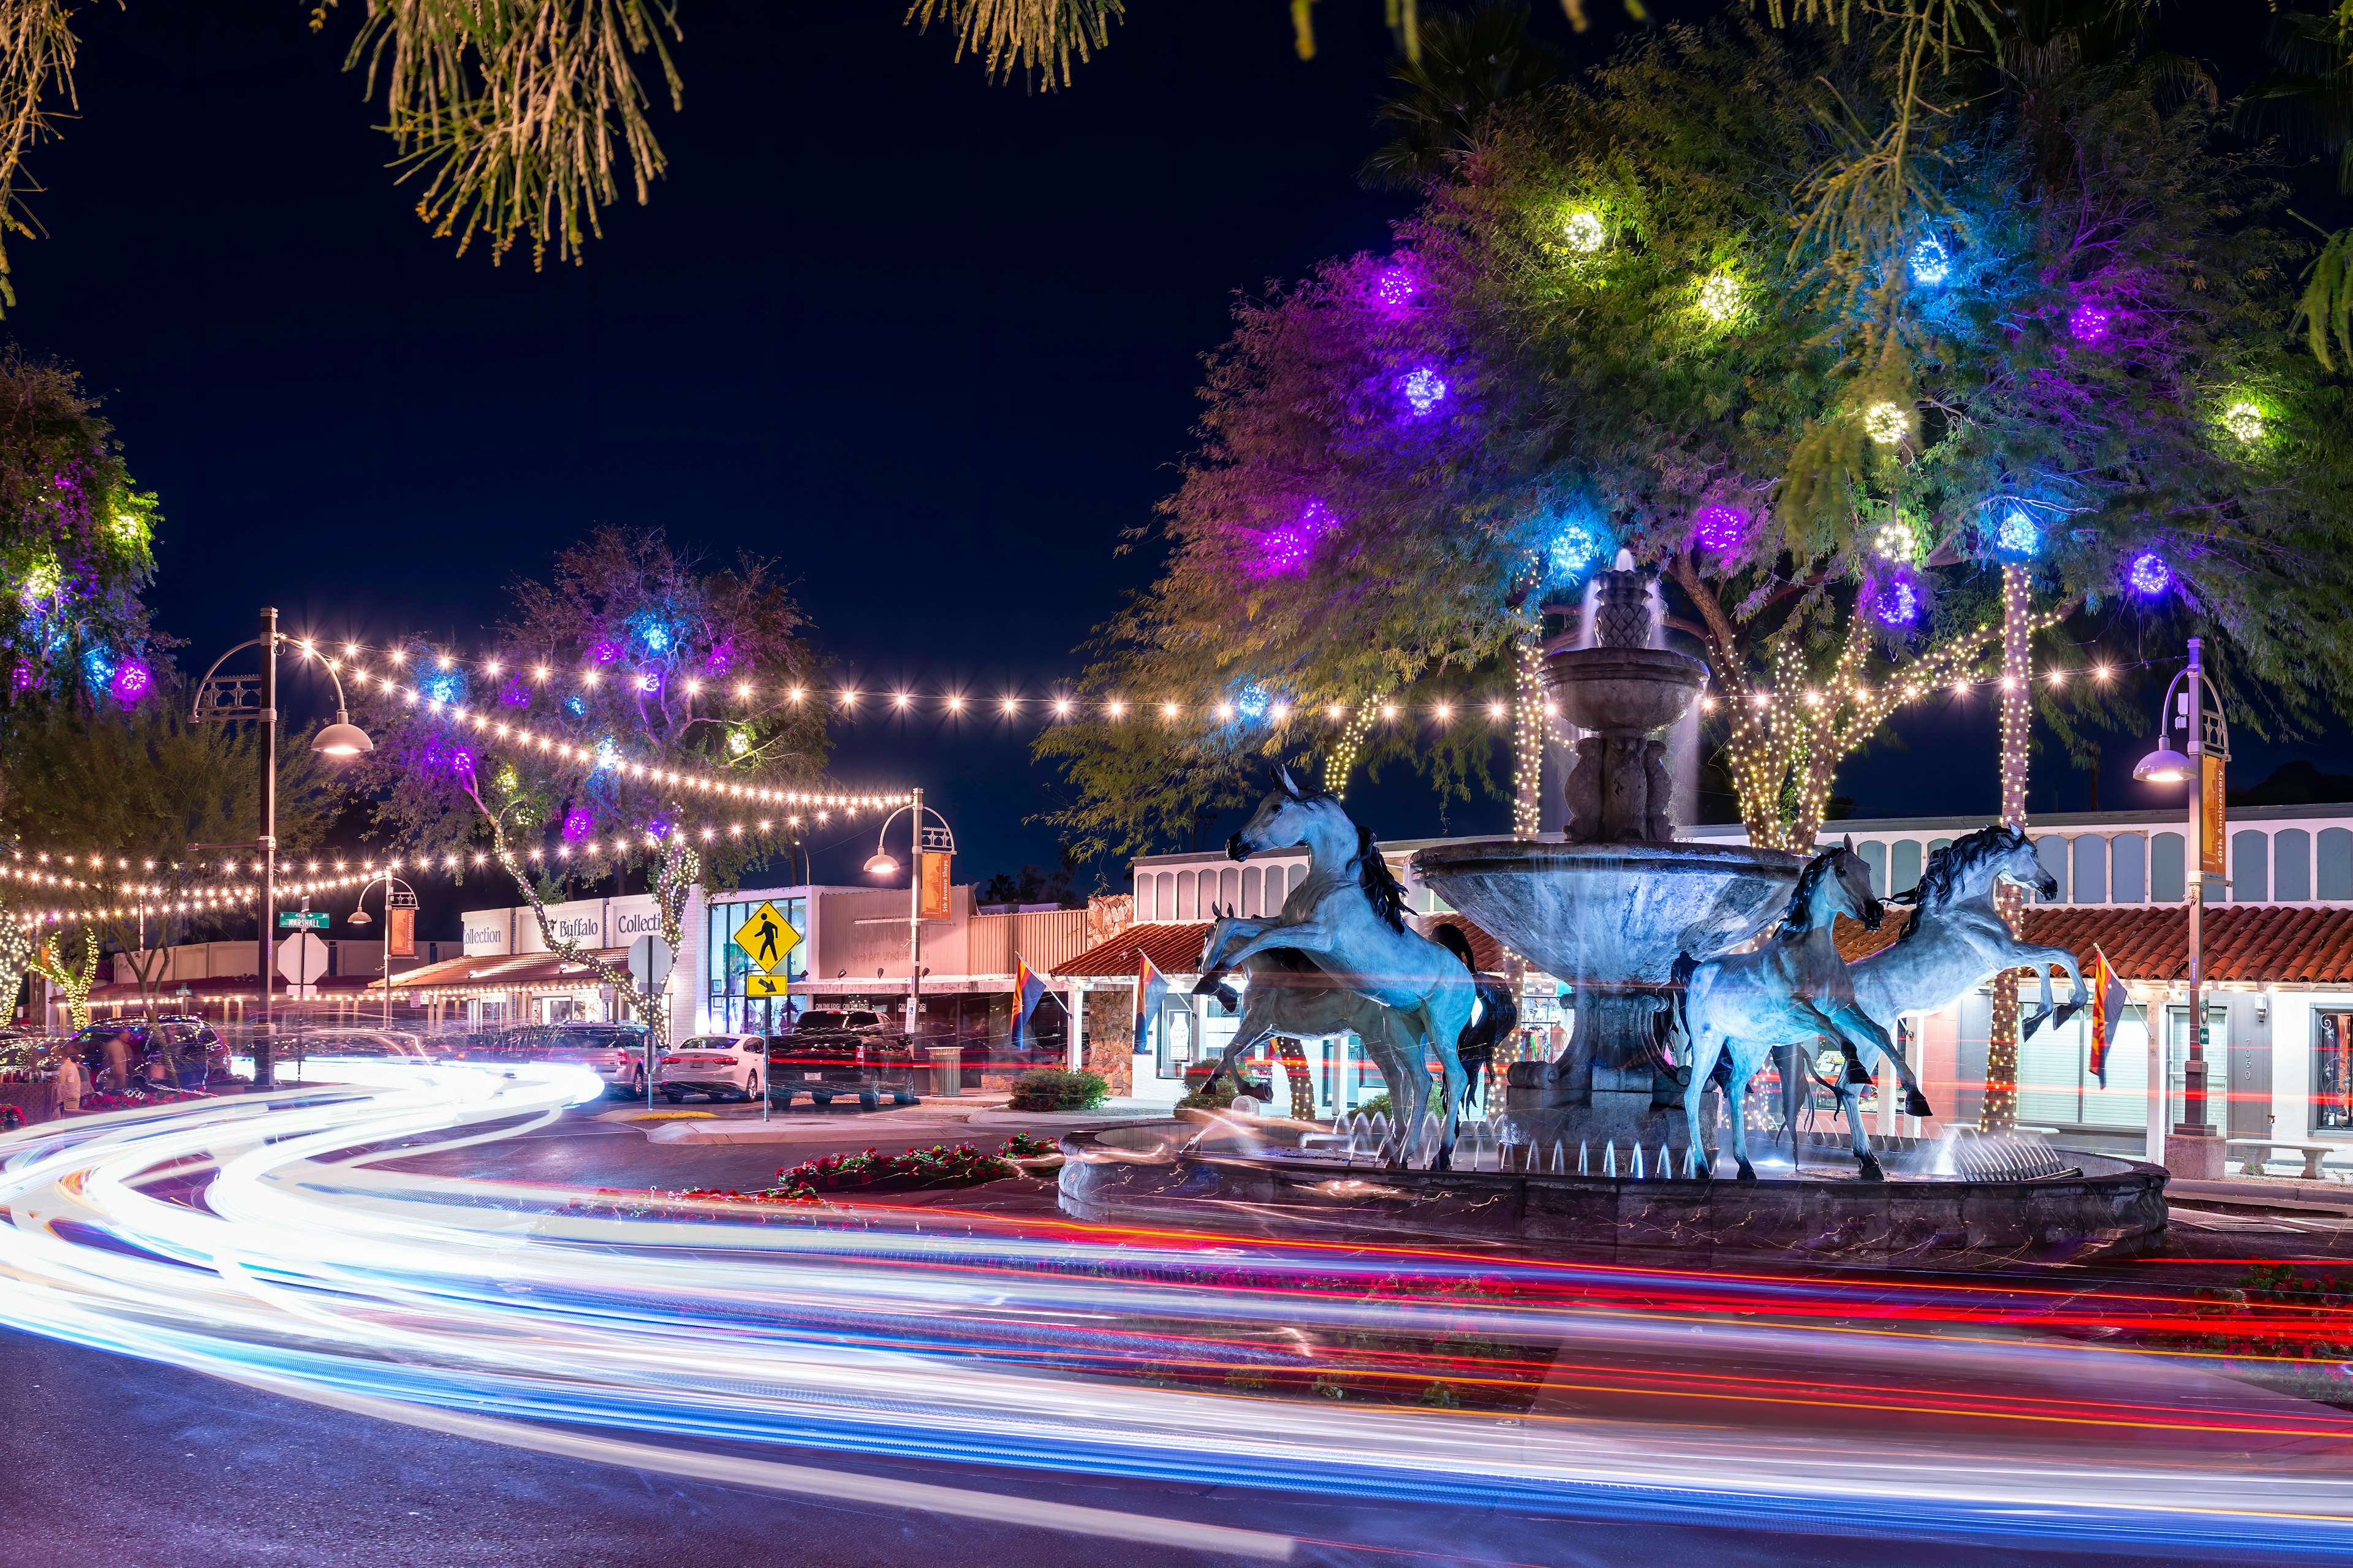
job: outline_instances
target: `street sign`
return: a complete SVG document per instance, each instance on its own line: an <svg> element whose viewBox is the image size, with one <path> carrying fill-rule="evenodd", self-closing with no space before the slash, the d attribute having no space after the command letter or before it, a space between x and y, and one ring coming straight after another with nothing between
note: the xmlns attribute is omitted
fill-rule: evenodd
<svg viewBox="0 0 2353 1568"><path fill-rule="evenodd" d="M637 938L629 946L627 963L633 983L641 992L650 994L659 993L666 984L673 965L675 955L669 943L658 935L649 934Z"/></svg>
<svg viewBox="0 0 2353 1568"><path fill-rule="evenodd" d="M788 995L788 982L786 977L750 973L745 975L746 996L750 998L780 998Z"/></svg>
<svg viewBox="0 0 2353 1568"><path fill-rule="evenodd" d="M786 964L788 955L802 939L771 901L764 900L732 935L735 944L764 974L772 974Z"/></svg>
<svg viewBox="0 0 2353 1568"><path fill-rule="evenodd" d="M324 911L290 910L280 912L278 924L281 930L306 930L323 931L329 928L331 920L329 913Z"/></svg>
<svg viewBox="0 0 2353 1568"><path fill-rule="evenodd" d="M324 973L328 962L328 948L321 939L305 931L283 940L279 946L277 964L280 973L294 985L308 986Z"/></svg>

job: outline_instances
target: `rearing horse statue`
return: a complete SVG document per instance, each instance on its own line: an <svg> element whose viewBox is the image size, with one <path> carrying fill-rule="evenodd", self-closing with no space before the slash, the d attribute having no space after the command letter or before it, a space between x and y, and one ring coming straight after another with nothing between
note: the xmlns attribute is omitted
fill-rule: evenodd
<svg viewBox="0 0 2353 1568"><path fill-rule="evenodd" d="M1456 1047L1473 1013L1476 990L1471 972L1451 952L1412 931L1405 920L1404 891L1377 851L1370 830L1357 827L1328 793L1303 791L1286 768L1275 769L1275 787L1228 844L1229 857L1240 860L1252 851L1306 845L1310 858L1307 877L1289 893L1279 917L1222 921L1201 960L1206 975L1239 966L1271 950L1290 950L1305 955L1337 985L1391 1011L1393 1026L1382 1033L1409 1049L1422 1072L1432 1051L1441 1064L1447 1114L1433 1169L1448 1169L1467 1080ZM1419 1102L1411 1083L1389 1085L1393 1102L1402 1110Z"/></svg>
<svg viewBox="0 0 2353 1568"><path fill-rule="evenodd" d="M1700 1101L1723 1052L1732 1058L1725 1100L1739 1180L1757 1179L1747 1153L1742 1102L1747 1084L1774 1047L1823 1037L1856 1048L1865 1044L1892 1052L1887 1034L1859 1005L1832 934L1837 914L1850 914L1875 931L1883 919L1883 907L1871 892L1868 868L1852 849L1852 841L1817 855L1804 868L1776 931L1759 949L1701 963L1682 953L1673 966L1673 1019L1691 1048L1684 1107L1691 1142L1686 1170L1700 1174L1705 1156ZM1862 1177L1872 1182L1884 1178L1862 1133L1852 1085L1838 1085Z"/></svg>

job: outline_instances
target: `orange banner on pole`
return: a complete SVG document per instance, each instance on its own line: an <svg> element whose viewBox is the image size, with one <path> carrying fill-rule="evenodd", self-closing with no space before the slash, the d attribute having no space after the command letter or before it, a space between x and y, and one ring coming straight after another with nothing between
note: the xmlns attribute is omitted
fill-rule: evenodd
<svg viewBox="0 0 2353 1568"><path fill-rule="evenodd" d="M944 921L951 919L950 898L950 857L949 853L926 851L920 854L920 877L921 884L919 915L921 919Z"/></svg>
<svg viewBox="0 0 2353 1568"><path fill-rule="evenodd" d="M387 938L389 953L394 956L415 956L416 951L414 929L417 910L412 908L393 907L387 910Z"/></svg>
<svg viewBox="0 0 2353 1568"><path fill-rule="evenodd" d="M2203 816L2201 868L2205 873L2221 877L2225 871L2225 794L2224 778L2226 759L2209 752L2202 753L2201 805Z"/></svg>

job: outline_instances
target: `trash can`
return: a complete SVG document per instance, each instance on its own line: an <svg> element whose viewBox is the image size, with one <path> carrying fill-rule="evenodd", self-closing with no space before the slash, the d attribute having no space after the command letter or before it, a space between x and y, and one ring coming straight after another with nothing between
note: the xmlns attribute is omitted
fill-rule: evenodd
<svg viewBox="0 0 2353 1568"><path fill-rule="evenodd" d="M931 1087L929 1092L936 1097L961 1097L962 1047L951 1046L926 1047L931 1066Z"/></svg>

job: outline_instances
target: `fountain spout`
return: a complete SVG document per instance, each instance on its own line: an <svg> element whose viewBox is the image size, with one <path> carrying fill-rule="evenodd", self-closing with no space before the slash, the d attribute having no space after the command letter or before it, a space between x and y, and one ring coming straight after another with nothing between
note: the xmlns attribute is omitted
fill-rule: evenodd
<svg viewBox="0 0 2353 1568"><path fill-rule="evenodd" d="M1569 843L1672 842L1672 777L1667 768L1665 743L1654 735L1681 718L1706 681L1705 666L1683 654L1652 647L1654 573L1630 567L1630 557L1621 554L1622 569L1597 574L1592 596L1592 647L1557 651L1546 658L1544 679L1556 705L1567 721L1588 732L1575 742L1576 762L1566 784Z"/></svg>

